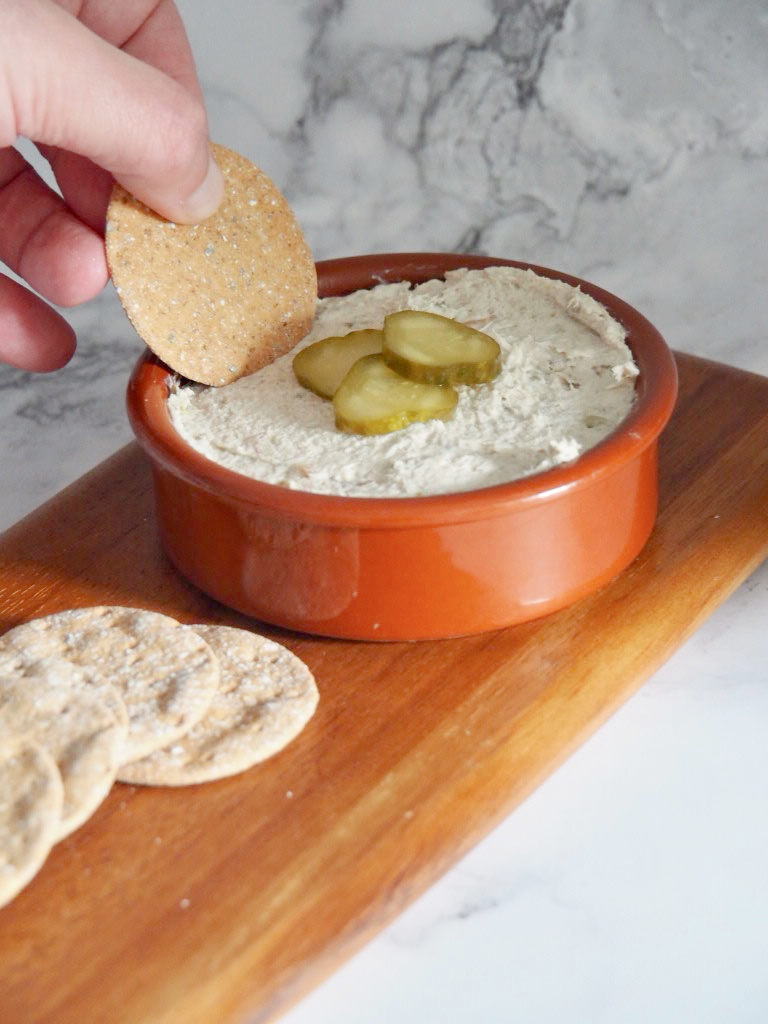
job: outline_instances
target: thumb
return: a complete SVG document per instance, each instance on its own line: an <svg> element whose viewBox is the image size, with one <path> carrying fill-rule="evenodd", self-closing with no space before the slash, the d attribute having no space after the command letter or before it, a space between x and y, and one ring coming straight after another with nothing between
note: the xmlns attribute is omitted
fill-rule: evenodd
<svg viewBox="0 0 768 1024"><path fill-rule="evenodd" d="M206 112L200 99L169 76L109 44L55 4L41 0L4 0L3 30L0 34L0 65L6 74L0 80L0 146L11 145L18 135L83 156L111 173L125 188L164 217L182 223L196 222L214 213L222 197L223 181L209 149Z"/></svg>

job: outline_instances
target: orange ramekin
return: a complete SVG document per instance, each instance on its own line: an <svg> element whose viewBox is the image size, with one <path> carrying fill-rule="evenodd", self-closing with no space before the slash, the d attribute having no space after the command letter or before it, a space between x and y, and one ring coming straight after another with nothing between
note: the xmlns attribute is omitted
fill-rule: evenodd
<svg viewBox="0 0 768 1024"><path fill-rule="evenodd" d="M256 481L220 466L195 451L174 430L167 411L169 369L149 352L140 358L129 383L127 401L131 426L151 461L161 542L171 561L187 579L218 601L265 623L330 637L394 641L452 637L507 627L554 612L594 592L624 569L643 548L656 519L658 492L658 439L671 414L678 393L675 359L658 331L635 309L604 290L566 274L516 261L469 255L418 253L362 256L318 262L320 296L340 294L390 281L421 282L461 267L517 266L576 285L602 303L623 326L640 372L632 412L612 434L571 463L519 480L468 492L413 498L357 498L312 494Z"/></svg>

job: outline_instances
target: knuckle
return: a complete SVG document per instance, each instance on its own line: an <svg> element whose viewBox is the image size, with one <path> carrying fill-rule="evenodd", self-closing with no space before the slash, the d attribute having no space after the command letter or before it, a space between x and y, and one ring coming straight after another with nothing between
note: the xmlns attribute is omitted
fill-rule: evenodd
<svg viewBox="0 0 768 1024"><path fill-rule="evenodd" d="M181 181L188 181L191 188L200 183L190 179L195 178L202 179L207 168L207 160L204 156L207 139L207 120L204 109L189 96L185 101L168 109L166 113L166 123L161 130L160 138L162 143L170 174Z"/></svg>

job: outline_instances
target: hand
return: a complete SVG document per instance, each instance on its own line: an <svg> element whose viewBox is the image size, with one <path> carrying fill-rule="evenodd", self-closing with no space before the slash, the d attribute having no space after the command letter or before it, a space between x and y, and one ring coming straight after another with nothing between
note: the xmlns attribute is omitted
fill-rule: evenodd
<svg viewBox="0 0 768 1024"><path fill-rule="evenodd" d="M197 222L214 212L222 196L222 179L208 148L207 119L188 41L173 0L0 0L0 259L39 295L0 273L0 360L27 370L53 370L65 364L75 350L74 331L43 299L65 308L95 297L108 280L103 236L105 212L114 178L161 215L182 223ZM50 163L62 195L50 190L13 146L19 136L33 140Z"/></svg>

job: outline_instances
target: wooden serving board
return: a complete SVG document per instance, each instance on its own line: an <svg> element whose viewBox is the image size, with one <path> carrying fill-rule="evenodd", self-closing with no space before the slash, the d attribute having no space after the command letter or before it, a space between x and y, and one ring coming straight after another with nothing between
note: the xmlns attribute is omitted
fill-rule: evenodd
<svg viewBox="0 0 768 1024"><path fill-rule="evenodd" d="M410 644L367 644L300 637L265 628L311 665L322 693L319 710L302 735L276 758L233 779L181 790L117 786L90 822L54 849L38 877L0 915L0 1017L9 1024L221 1024L272 1019L359 948L498 823L631 695L768 554L768 379L680 355L681 396L661 449L661 509L655 533L638 559L606 589L572 608L535 623L471 638ZM165 561L156 541L148 469L138 448L131 444L0 538L0 629L61 608L106 602L155 608L187 621L245 622L188 586Z"/></svg>

